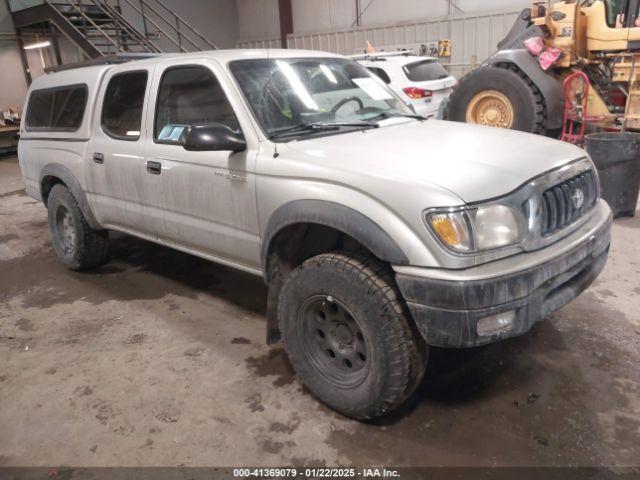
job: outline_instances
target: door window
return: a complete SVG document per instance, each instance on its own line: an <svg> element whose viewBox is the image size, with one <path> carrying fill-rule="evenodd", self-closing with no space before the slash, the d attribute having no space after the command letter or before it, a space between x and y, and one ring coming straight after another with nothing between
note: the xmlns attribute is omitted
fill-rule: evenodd
<svg viewBox="0 0 640 480"><path fill-rule="evenodd" d="M196 66L171 68L164 73L159 87L154 134L155 140L160 143L179 144L185 126L201 126L217 123L225 125L235 131L240 130L235 114L219 82L209 69Z"/></svg>
<svg viewBox="0 0 640 480"><path fill-rule="evenodd" d="M144 101L148 76L146 70L115 75L109 82L105 95L101 122L103 130L111 137L122 140L135 141L140 138L140 134Z"/></svg>
<svg viewBox="0 0 640 480"><path fill-rule="evenodd" d="M626 13L628 4L628 0L608 0L605 2L606 8L606 15L608 26L611 28L623 28L628 25L626 25Z"/></svg>
<svg viewBox="0 0 640 480"><path fill-rule="evenodd" d="M636 2L636 3L633 10L629 12L633 16L629 19L630 27L631 28L639 28L640 26L640 2Z"/></svg>

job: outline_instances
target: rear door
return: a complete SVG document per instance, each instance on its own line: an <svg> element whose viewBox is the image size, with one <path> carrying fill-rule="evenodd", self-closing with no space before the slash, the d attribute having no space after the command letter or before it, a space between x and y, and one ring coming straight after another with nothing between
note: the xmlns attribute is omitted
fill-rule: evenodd
<svg viewBox="0 0 640 480"><path fill-rule="evenodd" d="M144 204L142 178L144 149L147 134L144 115L148 99L149 84L152 77L152 67L133 70L116 69L107 73L100 92L93 122L94 130L87 152L86 162L87 166L88 199L99 223L107 228L145 234L148 229L143 213Z"/></svg>

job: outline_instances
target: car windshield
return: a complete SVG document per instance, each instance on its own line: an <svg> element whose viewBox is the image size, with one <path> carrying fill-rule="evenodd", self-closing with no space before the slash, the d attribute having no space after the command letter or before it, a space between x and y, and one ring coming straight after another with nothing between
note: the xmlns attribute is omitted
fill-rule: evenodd
<svg viewBox="0 0 640 480"><path fill-rule="evenodd" d="M419 82L436 80L448 78L449 74L445 68L436 60L425 60L409 64L403 67L403 69L408 79L414 82Z"/></svg>
<svg viewBox="0 0 640 480"><path fill-rule="evenodd" d="M270 138L276 138L284 134L300 136L319 134L333 134L356 129L370 128L379 126L372 122L396 116L410 116L415 114L385 86L383 82L371 74L366 68L348 59L332 58L288 58L284 59L273 59L239 60L231 63L230 68L260 124ZM320 128L308 128L311 124Z"/></svg>

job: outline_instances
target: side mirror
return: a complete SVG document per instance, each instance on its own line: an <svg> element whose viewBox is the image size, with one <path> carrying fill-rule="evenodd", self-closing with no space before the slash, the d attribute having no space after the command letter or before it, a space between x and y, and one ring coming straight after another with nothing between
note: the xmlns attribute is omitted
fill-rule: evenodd
<svg viewBox="0 0 640 480"><path fill-rule="evenodd" d="M189 151L224 151L241 152L246 150L247 146L245 139L242 133L233 130L227 126L219 123L214 123L206 125L192 125L185 127L182 138L182 144L185 149Z"/></svg>

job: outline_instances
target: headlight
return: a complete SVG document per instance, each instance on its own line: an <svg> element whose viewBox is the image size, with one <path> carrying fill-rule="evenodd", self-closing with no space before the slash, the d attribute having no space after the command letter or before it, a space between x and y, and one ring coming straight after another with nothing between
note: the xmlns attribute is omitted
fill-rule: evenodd
<svg viewBox="0 0 640 480"><path fill-rule="evenodd" d="M492 206L479 208L476 212L475 217L474 227L476 239L476 245L478 250L487 250L497 248L514 244L519 242L520 238L517 220L513 209L503 205L496 205Z"/></svg>
<svg viewBox="0 0 640 480"><path fill-rule="evenodd" d="M522 240L518 218L518 213L510 207L505 205L493 205L489 206L451 212L433 212L426 215L427 223L445 246L459 253L470 253L494 249L516 244Z"/></svg>

